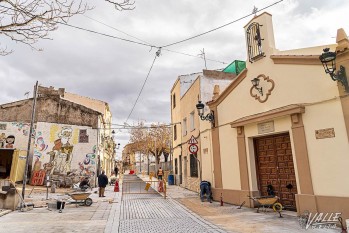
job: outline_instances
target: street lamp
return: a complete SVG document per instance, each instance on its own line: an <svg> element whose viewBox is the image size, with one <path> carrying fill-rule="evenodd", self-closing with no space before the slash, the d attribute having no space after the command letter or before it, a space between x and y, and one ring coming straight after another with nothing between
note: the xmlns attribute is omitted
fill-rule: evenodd
<svg viewBox="0 0 349 233"><path fill-rule="evenodd" d="M204 115L204 108L205 106L199 99L198 104L196 104L196 107L198 111L198 115L199 115L201 120L207 120L211 122L212 124L214 121L214 115L213 111L212 111L205 116Z"/></svg>
<svg viewBox="0 0 349 233"><path fill-rule="evenodd" d="M257 78L255 78L251 80L253 86L261 95L262 96L263 96L263 92L262 87L259 87L259 82L260 82L259 78L255 77Z"/></svg>
<svg viewBox="0 0 349 233"><path fill-rule="evenodd" d="M331 52L330 53L329 48L327 48L323 49L324 53L323 53L318 57L323 65L324 69L326 74L329 74L333 81L337 81L341 82L345 89L345 91L349 93L349 87L346 75L345 69L341 64L339 70L336 74L336 62L335 64L336 58L336 54L335 52Z"/></svg>

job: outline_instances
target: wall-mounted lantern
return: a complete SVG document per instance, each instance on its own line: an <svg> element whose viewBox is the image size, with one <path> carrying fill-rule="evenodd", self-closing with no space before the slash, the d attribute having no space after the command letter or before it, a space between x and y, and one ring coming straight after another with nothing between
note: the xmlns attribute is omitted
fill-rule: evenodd
<svg viewBox="0 0 349 233"><path fill-rule="evenodd" d="M335 64L336 58L336 54L335 52L331 52L330 53L329 48L327 48L323 49L324 53L318 57L323 65L325 72L330 75L333 81L339 81L344 86L345 90L345 91L349 93L349 88L345 70L345 68L341 65L338 72L336 74L336 62Z"/></svg>
<svg viewBox="0 0 349 233"><path fill-rule="evenodd" d="M262 87L259 87L259 82L260 82L259 78L255 78L251 80L253 86L261 95L262 96L263 96L263 92Z"/></svg>
<svg viewBox="0 0 349 233"><path fill-rule="evenodd" d="M214 115L212 111L205 116L204 115L204 109L205 105L200 101L199 100L197 105L196 103L196 107L198 111L198 115L199 115L201 120L207 120L211 122L212 124L214 121Z"/></svg>

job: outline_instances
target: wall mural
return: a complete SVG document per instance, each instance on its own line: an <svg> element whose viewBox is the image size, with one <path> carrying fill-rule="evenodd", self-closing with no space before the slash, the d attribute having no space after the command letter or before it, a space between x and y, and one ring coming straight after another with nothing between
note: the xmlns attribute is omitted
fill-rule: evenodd
<svg viewBox="0 0 349 233"><path fill-rule="evenodd" d="M96 146L94 146L93 149L93 153L87 153L83 161L78 163L80 171L79 174L81 176L94 176L96 173L96 156L95 151Z"/></svg>
<svg viewBox="0 0 349 233"><path fill-rule="evenodd" d="M38 132L37 133L35 139L34 152L34 156L35 156L39 159L43 157L42 153L48 148L48 145L46 145L45 141L42 135L42 132L40 131Z"/></svg>
<svg viewBox="0 0 349 233"><path fill-rule="evenodd" d="M5 133L1 133L0 136L0 148L12 149L14 148L15 136L13 135L6 136Z"/></svg>
<svg viewBox="0 0 349 233"><path fill-rule="evenodd" d="M22 131L22 132L24 136L28 136L29 134L30 128L30 124L26 123L18 123L14 122L13 121L12 126L18 127L17 128L18 131Z"/></svg>
<svg viewBox="0 0 349 233"><path fill-rule="evenodd" d="M50 171L52 175L52 173L56 173L65 174L70 171L71 168L72 154L74 146L70 143L71 136L72 138L73 131L72 127L69 127L65 126L67 127L62 127L60 132L58 134L58 139L54 140L54 145L51 151L46 154L50 155L50 159L49 164L46 164L46 167L51 167ZM55 134L55 133L51 131L55 131L59 128L56 124L51 127L50 137Z"/></svg>

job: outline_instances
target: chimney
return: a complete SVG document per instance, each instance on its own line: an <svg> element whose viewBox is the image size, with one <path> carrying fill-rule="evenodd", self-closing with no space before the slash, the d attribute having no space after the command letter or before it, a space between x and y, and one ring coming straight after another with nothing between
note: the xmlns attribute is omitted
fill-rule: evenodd
<svg viewBox="0 0 349 233"><path fill-rule="evenodd" d="M220 89L219 85L215 85L213 91L213 95L212 100L216 100L218 98L220 93Z"/></svg>

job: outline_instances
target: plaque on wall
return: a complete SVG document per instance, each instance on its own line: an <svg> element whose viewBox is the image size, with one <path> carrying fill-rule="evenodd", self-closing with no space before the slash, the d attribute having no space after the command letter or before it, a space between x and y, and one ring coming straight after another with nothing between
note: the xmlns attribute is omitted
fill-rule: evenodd
<svg viewBox="0 0 349 233"><path fill-rule="evenodd" d="M329 128L325 129L315 130L315 133L316 139L320 139L331 138L335 137L335 133L334 128Z"/></svg>
<svg viewBox="0 0 349 233"><path fill-rule="evenodd" d="M268 121L270 122L266 122L257 124L258 130L258 134L262 134L272 132L274 132L274 122L272 121Z"/></svg>

